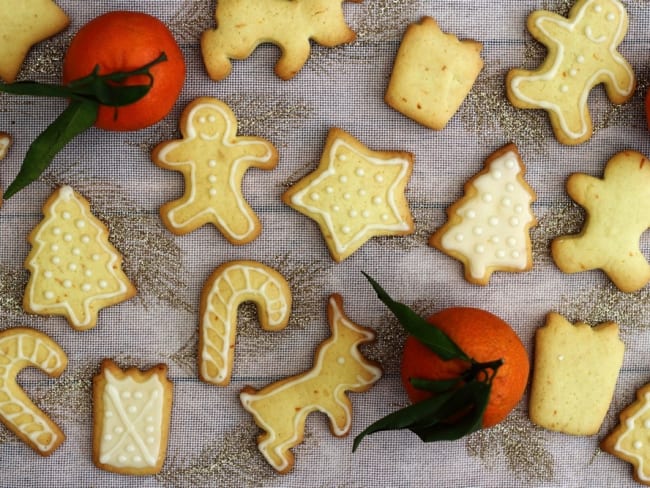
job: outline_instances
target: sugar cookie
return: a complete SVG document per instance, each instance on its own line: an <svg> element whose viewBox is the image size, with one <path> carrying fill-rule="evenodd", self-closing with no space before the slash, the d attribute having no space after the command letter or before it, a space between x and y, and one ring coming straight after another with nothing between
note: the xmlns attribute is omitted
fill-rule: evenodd
<svg viewBox="0 0 650 488"><path fill-rule="evenodd" d="M427 127L437 130L443 129L458 109L472 87L483 66L483 62L480 56L483 44L470 40L460 41L455 35L442 32L433 18L426 16L418 23L414 23L409 26L402 40L394 64L389 84L384 98L388 105L415 121Z"/></svg>
<svg viewBox="0 0 650 488"><path fill-rule="evenodd" d="M91 213L89 202L68 186L62 186L52 194L43 207L44 219L34 228L28 239L32 247L24 265L31 273L25 292L23 306L27 312L42 315L63 315L75 330L85 330L96 326L99 309L125 301L135 295L136 291L121 268L122 256L108 240L108 228Z"/></svg>
<svg viewBox="0 0 650 488"><path fill-rule="evenodd" d="M411 234L414 230L414 224L404 192L412 171L413 158L410 153L398 152L372 151L348 133L338 128L331 128L319 166L316 170L299 181L283 194L282 198L285 203L318 223L333 259L340 262L349 256L373 236Z"/></svg>
<svg viewBox="0 0 650 488"><path fill-rule="evenodd" d="M58 426L43 412L36 407L16 382L16 377L23 368L31 366L39 368L52 377L58 377L65 370L68 361L65 353L50 337L33 329L18 327L0 332L0 420L22 440L38 453L47 457L63 443L65 436Z"/></svg>
<svg viewBox="0 0 650 488"><path fill-rule="evenodd" d="M592 136L592 123L587 104L590 91L595 86L603 82L608 97L614 104L621 104L632 98L636 85L636 78L631 66L616 50L627 32L628 18L625 8L618 0L578 0L572 8L568 19L551 12L535 11L528 17L528 29L532 36L548 48L548 56L542 65L535 71L515 69L508 73L506 84L508 98L515 107L527 109L543 109L547 111L557 140L564 144L571 145L580 144Z"/></svg>
<svg viewBox="0 0 650 488"><path fill-rule="evenodd" d="M32 46L37 43L60 32L69 25L69 17L52 0L4 0L0 12L0 78L9 83L14 82L25 57Z"/></svg>
<svg viewBox="0 0 650 488"><path fill-rule="evenodd" d="M360 2L364 0L221 0L217 3L216 14L217 29L204 32L201 38L201 46L203 58L209 76L215 80L222 80L230 74L232 67L230 59L244 59L251 55L259 44L269 42L280 47L282 54L275 67L276 75L285 80L292 78L306 62L310 54L310 39L325 47L333 47L340 44L352 42L356 37L354 32L345 23L342 6L343 1Z"/></svg>
<svg viewBox="0 0 650 488"><path fill-rule="evenodd" d="M624 151L613 156L606 165L603 180L584 174L574 174L569 177L566 188L570 197L586 209L588 216L580 234L558 237L551 244L552 256L557 266L566 274L595 269L602 269L618 288L625 292L632 292L640 289L650 281L650 266L639 247L640 237L650 226L650 160L636 151Z"/></svg>
<svg viewBox="0 0 650 488"><path fill-rule="evenodd" d="M620 413L620 422L616 427L600 444L601 449L633 465L634 469L633 476L637 482L650 486L650 384L647 384L636 391L636 400Z"/></svg>
<svg viewBox="0 0 650 488"><path fill-rule="evenodd" d="M618 325L610 321L593 327L583 323L571 324L558 313L548 313L545 326L538 329L536 334L534 367L531 390L529 415L533 423L548 429L574 435L592 435L599 431L612 399L619 372L623 362L624 344L620 339Z"/></svg>
<svg viewBox="0 0 650 488"><path fill-rule="evenodd" d="M262 328L269 331L281 330L287 326L291 311L291 293L289 285L281 274L265 265L252 261L232 261L217 268L206 281L201 296L198 354L199 376L204 381L223 386L228 385L231 377L236 335L237 315L238 306L243 302L252 301L257 305L259 318Z"/></svg>
<svg viewBox="0 0 650 488"><path fill-rule="evenodd" d="M261 229L259 220L242 195L241 185L244 174L251 167L267 170L271 170L277 165L278 155L274 146L262 138L237 136L237 119L225 103L213 98L202 97L195 100L186 107L179 122L183 139L164 142L153 149L152 160L162 168L181 172L185 180L185 193L183 197L162 206L160 211L163 222L170 231L178 235L186 234L208 223L215 225L232 244L246 244L259 236Z"/></svg>
<svg viewBox="0 0 650 488"><path fill-rule="evenodd" d="M278 381L258 391L246 386L240 395L242 406L253 415L257 425L265 432L258 437L258 448L274 469L282 474L290 471L294 463L294 454L289 450L303 441L306 417L312 412L321 411L329 417L331 434L341 437L349 434L352 418L352 405L345 391L362 392L368 390L381 376L382 372L377 364L366 359L357 349L360 344L373 340L375 336L371 330L353 323L345 315L341 296L334 294L329 298L328 315L332 335L318 347L312 369L304 373Z"/></svg>
<svg viewBox="0 0 650 488"><path fill-rule="evenodd" d="M525 167L515 145L511 144L496 151L486 160L484 169L468 181L464 186L465 196L447 210L448 221L430 237L429 244L463 263L466 281L487 286L493 271L526 271L532 268L532 248L528 229L537 223L530 204L536 199L536 194L523 178Z"/></svg>
<svg viewBox="0 0 650 488"><path fill-rule="evenodd" d="M167 366L161 363L144 372L133 368L123 371L108 358L102 362L99 374L95 376L93 383L93 413L94 425L93 448L93 460L96 466L102 469L116 473L134 475L149 475L158 473L161 469L165 459L168 440L172 401L172 383L166 378Z"/></svg>

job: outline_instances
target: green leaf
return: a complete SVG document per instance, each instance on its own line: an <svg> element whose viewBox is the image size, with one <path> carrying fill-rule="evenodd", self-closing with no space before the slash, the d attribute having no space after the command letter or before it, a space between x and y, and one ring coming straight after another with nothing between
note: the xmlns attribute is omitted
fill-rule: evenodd
<svg viewBox="0 0 650 488"><path fill-rule="evenodd" d="M56 154L71 140L79 134L92 126L97 118L98 104L87 101L79 101L73 100L54 122L45 129L32 144L27 152L19 173L4 194L4 198L8 199L26 186L36 180L49 165Z"/></svg>
<svg viewBox="0 0 650 488"><path fill-rule="evenodd" d="M417 389L431 392L435 393L439 393L450 390L459 384L460 380L458 378L446 380L431 380L420 378L410 378L409 380L412 385Z"/></svg>
<svg viewBox="0 0 650 488"><path fill-rule="evenodd" d="M422 318L407 306L401 303L394 301L380 285L368 275L362 272L371 284L380 299L394 314L406 331L428 347L444 360L459 359L471 362L471 358L450 338L442 331Z"/></svg>
<svg viewBox="0 0 650 488"><path fill-rule="evenodd" d="M68 87L60 85L38 83L31 81L23 81L9 84L0 83L0 92L4 92L17 95L41 96L50 97L71 98L75 93Z"/></svg>

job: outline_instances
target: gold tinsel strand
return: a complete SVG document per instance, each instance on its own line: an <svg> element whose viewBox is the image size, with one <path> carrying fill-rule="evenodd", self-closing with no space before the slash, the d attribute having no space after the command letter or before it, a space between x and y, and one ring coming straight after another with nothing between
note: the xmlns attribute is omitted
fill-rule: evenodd
<svg viewBox="0 0 650 488"><path fill-rule="evenodd" d="M22 306L24 290L30 274L24 269L13 269L0 262L0 316L5 323L1 324L3 328L8 325L15 325L19 323L27 321L31 322L34 317L25 313Z"/></svg>
<svg viewBox="0 0 650 488"><path fill-rule="evenodd" d="M178 42L194 42L198 41L203 31L215 27L216 22L215 18L216 4L216 0L184 0L176 12L168 22L168 26Z"/></svg>
<svg viewBox="0 0 650 488"><path fill-rule="evenodd" d="M531 229L530 233L533 258L534 263L540 263L549 262L551 258L550 253L550 245L552 240L557 237L565 235L577 234L580 230L584 222L585 213L580 206L571 201L565 203L555 204L551 205L539 219L537 225Z"/></svg>

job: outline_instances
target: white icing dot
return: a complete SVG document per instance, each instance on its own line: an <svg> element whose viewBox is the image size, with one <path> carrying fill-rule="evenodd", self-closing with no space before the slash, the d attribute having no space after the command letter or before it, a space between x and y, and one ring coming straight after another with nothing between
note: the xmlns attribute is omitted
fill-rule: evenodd
<svg viewBox="0 0 650 488"><path fill-rule="evenodd" d="M490 242L494 244L498 244L500 241L500 237L496 235L495 235L490 238Z"/></svg>
<svg viewBox="0 0 650 488"><path fill-rule="evenodd" d="M123 428L122 426L117 426L114 428L114 432L118 434L122 433L124 429Z"/></svg>
<svg viewBox="0 0 650 488"><path fill-rule="evenodd" d="M353 209L349 211L349 215L351 218L355 218L358 217L358 211Z"/></svg>
<svg viewBox="0 0 650 488"><path fill-rule="evenodd" d="M478 236L483 234L483 228L479 226L475 226L473 229L473 233Z"/></svg>
<svg viewBox="0 0 650 488"><path fill-rule="evenodd" d="M153 416L147 416L145 420L150 423L154 421L154 420Z"/></svg>
<svg viewBox="0 0 650 488"><path fill-rule="evenodd" d="M457 233L455 236L456 241L461 242L463 241L465 237L464 234L460 233Z"/></svg>
<svg viewBox="0 0 650 488"><path fill-rule="evenodd" d="M383 199L379 196L377 196L373 198L372 202L376 205L381 205L383 203Z"/></svg>
<svg viewBox="0 0 650 488"><path fill-rule="evenodd" d="M346 200L350 200L352 196L351 195L351 194L346 192L345 194L344 192L343 198Z"/></svg>
<svg viewBox="0 0 650 488"><path fill-rule="evenodd" d="M577 62L581 64L583 64L585 61L585 59L583 55L578 55L576 59Z"/></svg>
<svg viewBox="0 0 650 488"><path fill-rule="evenodd" d="M52 244L50 247L51 251L54 252L58 252L59 248L60 247L56 244Z"/></svg>
<svg viewBox="0 0 650 488"><path fill-rule="evenodd" d="M575 77L577 74L577 70L575 68L571 68L573 69L570 69L569 74L570 76Z"/></svg>
<svg viewBox="0 0 650 488"><path fill-rule="evenodd" d="M334 188L330 186L328 186L327 188L326 186L326 191L328 194L332 194L334 192Z"/></svg>
<svg viewBox="0 0 650 488"><path fill-rule="evenodd" d="M331 208L333 212L338 212L340 211L340 207L337 205L333 205Z"/></svg>
<svg viewBox="0 0 650 488"><path fill-rule="evenodd" d="M129 444L126 449L129 452L134 452L135 450L135 446L133 444Z"/></svg>
<svg viewBox="0 0 650 488"><path fill-rule="evenodd" d="M208 180L211 183L216 183L217 181L217 176L215 175L209 175Z"/></svg>
<svg viewBox="0 0 650 488"><path fill-rule="evenodd" d="M488 193L486 193L482 196L482 200L487 203L491 202L493 199L493 198L492 194Z"/></svg>
<svg viewBox="0 0 650 488"><path fill-rule="evenodd" d="M81 242L85 244L88 244L90 241L91 240L89 236L87 235L83 235L81 238Z"/></svg>
<svg viewBox="0 0 650 488"><path fill-rule="evenodd" d="M154 426L150 426L152 425L145 427L145 431L148 433L153 433L155 430ZM150 420L153 421L153 419ZM149 420L148 420L149 422L151 421Z"/></svg>
<svg viewBox="0 0 650 488"><path fill-rule="evenodd" d="M349 234L351 231L350 227L348 226L343 226L341 230L344 234Z"/></svg>
<svg viewBox="0 0 650 488"><path fill-rule="evenodd" d="M126 399L130 399L131 397L131 392L129 391L126 391L122 392L122 398Z"/></svg>
<svg viewBox="0 0 650 488"><path fill-rule="evenodd" d="M348 179L346 175L341 175L339 178L339 182L343 184L347 183Z"/></svg>
<svg viewBox="0 0 650 488"><path fill-rule="evenodd" d="M355 174L359 177L363 177L365 175L365 171L361 168L358 168L355 170Z"/></svg>
<svg viewBox="0 0 650 488"><path fill-rule="evenodd" d="M109 285L108 284L105 280L100 280L98 284L100 288L104 289L105 288Z"/></svg>
<svg viewBox="0 0 650 488"><path fill-rule="evenodd" d="M340 154L337 156L340 161L345 161L347 160L347 156L343 154Z"/></svg>
<svg viewBox="0 0 650 488"><path fill-rule="evenodd" d="M92 289L92 285L91 285L88 283L84 283L82 286L82 290L86 292L90 291Z"/></svg>
<svg viewBox="0 0 650 488"><path fill-rule="evenodd" d="M509 224L514 227L518 226L519 224L519 219L516 217L511 217L509 220Z"/></svg>
<svg viewBox="0 0 650 488"><path fill-rule="evenodd" d="M150 444L154 444L155 442L155 438L153 437L148 437L146 440L147 443Z"/></svg>
<svg viewBox="0 0 650 488"><path fill-rule="evenodd" d="M516 213L522 213L524 209L522 205L516 205L514 209Z"/></svg>
<svg viewBox="0 0 650 488"><path fill-rule="evenodd" d="M479 244L475 246L475 252L479 254L483 254L485 252L485 248L484 246Z"/></svg>
<svg viewBox="0 0 650 488"><path fill-rule="evenodd" d="M491 174L495 179L499 179L503 176L502 175L501 171L497 170L493 170L492 172L491 170Z"/></svg>
<svg viewBox="0 0 650 488"><path fill-rule="evenodd" d="M73 240L73 236L71 234L67 233L66 233L63 238L66 242L71 242Z"/></svg>
<svg viewBox="0 0 650 488"><path fill-rule="evenodd" d="M136 391L133 396L137 399L142 399L143 397L143 393L139 391Z"/></svg>
<svg viewBox="0 0 650 488"><path fill-rule="evenodd" d="M50 300L54 298L55 296L55 294L51 291L45 291L44 296L46 299Z"/></svg>
<svg viewBox="0 0 650 488"><path fill-rule="evenodd" d="M208 166L213 168L217 166L217 161L215 160L209 160L208 162Z"/></svg>
<svg viewBox="0 0 650 488"><path fill-rule="evenodd" d="M76 256L80 256L81 254L81 249L76 247L72 249L72 254Z"/></svg>
<svg viewBox="0 0 650 488"><path fill-rule="evenodd" d="M650 429L650 418L649 420L645 420L644 425L644 427Z"/></svg>
<svg viewBox="0 0 650 488"><path fill-rule="evenodd" d="M511 170L516 167L516 164L514 160L510 159L508 159L505 163L506 168L510 169Z"/></svg>
<svg viewBox="0 0 650 488"><path fill-rule="evenodd" d="M563 355L558 355L557 358L559 361L563 361L565 359Z"/></svg>
<svg viewBox="0 0 650 488"><path fill-rule="evenodd" d="M202 116L201 115L198 119L198 121L200 124L204 124L206 121L206 117Z"/></svg>
<svg viewBox="0 0 650 488"><path fill-rule="evenodd" d="M476 216L476 212L473 210L468 210L465 215L466 217L470 219L474 219Z"/></svg>
<svg viewBox="0 0 650 488"><path fill-rule="evenodd" d="M62 218L65 220L69 220L71 217L71 216L70 212L66 211L65 210L62 214Z"/></svg>
<svg viewBox="0 0 650 488"><path fill-rule="evenodd" d="M500 250L497 251L496 254L495 254L497 258L504 258L506 254L506 252L505 251L500 249Z"/></svg>
<svg viewBox="0 0 650 488"><path fill-rule="evenodd" d="M598 13L600 13L602 10L602 6L598 5L595 5L594 7L594 11Z"/></svg>
<svg viewBox="0 0 650 488"><path fill-rule="evenodd" d="M518 259L520 257L520 253L517 251L512 251L511 253L511 257L514 259Z"/></svg>
<svg viewBox="0 0 650 488"><path fill-rule="evenodd" d="M633 444L634 449L640 450L643 446L643 443L640 441L635 441Z"/></svg>
<svg viewBox="0 0 650 488"><path fill-rule="evenodd" d="M214 123L216 121L216 117L214 115L210 115L208 118L208 121L212 123Z"/></svg>
<svg viewBox="0 0 650 488"><path fill-rule="evenodd" d="M111 418L109 417L113 417L113 412L109 410L110 411L105 411L105 416Z"/></svg>
<svg viewBox="0 0 650 488"><path fill-rule="evenodd" d="M64 288L71 288L72 286L72 282L69 280L64 280L63 283Z"/></svg>
<svg viewBox="0 0 650 488"><path fill-rule="evenodd" d="M488 221L491 226L497 226L499 223L499 218L495 216L491 216Z"/></svg>
<svg viewBox="0 0 650 488"><path fill-rule="evenodd" d="M508 246L512 247L516 246L517 242L516 238L512 237L508 237L506 243L507 241Z"/></svg>
<svg viewBox="0 0 650 488"><path fill-rule="evenodd" d="M111 434L105 434L103 437L104 440L107 441L111 441L113 437L112 436Z"/></svg>
<svg viewBox="0 0 650 488"><path fill-rule="evenodd" d="M125 463L127 461L127 457L124 455L119 455L118 457L118 461L122 463Z"/></svg>
<svg viewBox="0 0 650 488"><path fill-rule="evenodd" d="M213 197L217 195L218 193L217 189L213 188L212 187L209 191L209 195Z"/></svg>
<svg viewBox="0 0 650 488"><path fill-rule="evenodd" d="M369 218L371 214L370 213L368 210L364 210L362 213L362 216L365 218Z"/></svg>
<svg viewBox="0 0 650 488"><path fill-rule="evenodd" d="M384 176L381 174L376 174L374 178L376 182L381 183L384 181Z"/></svg>
<svg viewBox="0 0 650 488"><path fill-rule="evenodd" d="M387 214L385 213L381 215L381 219L384 221L388 221L390 218L391 217Z"/></svg>
<svg viewBox="0 0 650 488"><path fill-rule="evenodd" d="M52 233L55 235L59 235L61 233L61 229L59 227L55 227L52 229Z"/></svg>
<svg viewBox="0 0 650 488"><path fill-rule="evenodd" d="M92 260L95 261L99 261L101 258L102 257L98 254L93 254L92 256Z"/></svg>
<svg viewBox="0 0 650 488"><path fill-rule="evenodd" d="M509 197L505 197L501 200L501 204L505 207L507 207L511 206L512 202L512 201Z"/></svg>
<svg viewBox="0 0 650 488"><path fill-rule="evenodd" d="M48 279L53 277L53 273L52 272L48 270L49 271L45 271L44 274L45 278L49 278Z"/></svg>
<svg viewBox="0 0 650 488"><path fill-rule="evenodd" d="M84 220L78 219L75 223L76 227L80 229L85 227L86 226L86 222Z"/></svg>
<svg viewBox="0 0 650 488"><path fill-rule="evenodd" d="M566 93L570 90L569 89L568 85L561 85L560 90L562 93Z"/></svg>
<svg viewBox="0 0 650 488"><path fill-rule="evenodd" d="M606 18L607 18L608 21L613 21L617 18L616 17L614 13L609 13Z"/></svg>
<svg viewBox="0 0 650 488"><path fill-rule="evenodd" d="M311 192L310 198L315 201L317 201L321 198L320 197L319 193L315 192L313 192L312 194Z"/></svg>
<svg viewBox="0 0 650 488"><path fill-rule="evenodd" d="M75 263L71 263L68 265L68 269L71 271L76 271L78 267L79 266Z"/></svg>
<svg viewBox="0 0 650 488"><path fill-rule="evenodd" d="M135 455L133 459L134 461L134 462L138 463L142 461L142 460L141 456L137 455L136 456Z"/></svg>
<svg viewBox="0 0 650 488"><path fill-rule="evenodd" d="M61 263L59 262L61 261L59 256L54 256L51 258L51 262L56 265L57 264Z"/></svg>
<svg viewBox="0 0 650 488"><path fill-rule="evenodd" d="M132 405L127 408L127 410L128 412L134 414L132 413L136 413L138 409L137 408L135 405Z"/></svg>
<svg viewBox="0 0 650 488"><path fill-rule="evenodd" d="M364 197L367 195L367 191L364 189L359 189L358 192L359 196Z"/></svg>
<svg viewBox="0 0 650 488"><path fill-rule="evenodd" d="M91 277L93 273L92 270L88 269L84 273L86 277Z"/></svg>
<svg viewBox="0 0 650 488"><path fill-rule="evenodd" d="M341 356L337 360L338 364L339 364L343 365L345 362L345 358Z"/></svg>

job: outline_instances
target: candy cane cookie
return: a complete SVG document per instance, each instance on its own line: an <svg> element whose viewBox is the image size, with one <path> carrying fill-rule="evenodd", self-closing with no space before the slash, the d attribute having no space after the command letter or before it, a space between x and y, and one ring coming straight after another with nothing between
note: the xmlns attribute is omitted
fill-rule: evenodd
<svg viewBox="0 0 650 488"><path fill-rule="evenodd" d="M201 297L200 308L200 323L198 353L199 376L203 381L222 386L229 384L232 371L237 320L237 309L242 302L251 301L257 305L259 319L263 330L276 331L286 327L290 317L292 297L289 285L282 275L265 265L252 261L232 261L219 266L211 275L205 283Z"/></svg>
<svg viewBox="0 0 650 488"><path fill-rule="evenodd" d="M49 419L46 414L36 407L16 382L16 377L23 368L31 366L38 368L52 377L59 377L67 365L67 355L50 337L33 329L18 327L0 332L0 420L23 441L38 453L47 457L62 444L66 437L57 425Z"/></svg>

